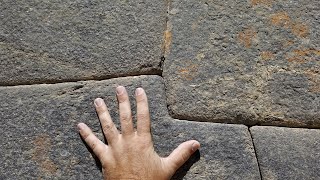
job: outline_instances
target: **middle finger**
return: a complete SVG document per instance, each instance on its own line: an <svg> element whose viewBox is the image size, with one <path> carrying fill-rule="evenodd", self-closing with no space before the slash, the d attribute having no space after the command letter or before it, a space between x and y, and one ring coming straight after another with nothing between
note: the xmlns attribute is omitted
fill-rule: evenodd
<svg viewBox="0 0 320 180"><path fill-rule="evenodd" d="M118 86L116 89L117 93L117 97L119 106L119 113L120 117L121 131L124 136L133 134L134 132L133 124L132 119L131 107L130 104L128 94L126 90L123 86Z"/></svg>

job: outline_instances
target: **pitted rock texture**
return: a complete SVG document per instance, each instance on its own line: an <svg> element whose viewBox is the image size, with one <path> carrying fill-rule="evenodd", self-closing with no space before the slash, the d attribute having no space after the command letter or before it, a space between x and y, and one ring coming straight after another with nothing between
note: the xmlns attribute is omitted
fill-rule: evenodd
<svg viewBox="0 0 320 180"><path fill-rule="evenodd" d="M272 127L255 126L250 129L253 139L261 173L263 179L267 180L274 179L272 180L289 179L320 179L320 129L298 129L294 128Z"/></svg>
<svg viewBox="0 0 320 180"><path fill-rule="evenodd" d="M118 1L107 0L103 1L96 0L84 1L72 0L68 1L56 0L51 1L41 0L34 0L10 1L0 0L0 15L0 85L9 85L60 82L94 79L103 79L122 76L145 74L161 74L161 59L163 55L164 39L163 33L165 30L167 6L165 1L122 0Z"/></svg>
<svg viewBox="0 0 320 180"><path fill-rule="evenodd" d="M164 91L164 84L160 76L137 76L101 81L89 81L73 83L65 83L50 85L31 85L8 87L0 87L1 100L0 109L2 137L0 141L1 152L0 157L1 164L0 169L0 179L75 179L79 180L90 179L103 179L93 158L82 141L76 129L76 124L81 121L89 125L98 136L103 140L99 122L92 103L96 97L104 98L107 104L113 119L118 125L118 112L115 94L115 86L124 85L129 92L133 111L135 110L135 103L133 96L135 88L142 87L147 91L152 119L152 130L156 151L161 155L166 156L183 141L191 139L198 139L203 147L176 173L173 179L205 179L217 177L223 179L260 179L259 172L253 146L248 128L242 125L228 125L209 123L200 123L177 120L170 118L167 112Z"/></svg>
<svg viewBox="0 0 320 180"><path fill-rule="evenodd" d="M315 14L319 14L320 0L278 1L232 0L220 1L172 0L169 13L168 31L170 31L172 42L164 64L164 73L169 111L174 118L196 120L208 120L214 122L238 123L249 125L261 124L266 125L277 125L295 127L320 127L320 30L320 19Z"/></svg>

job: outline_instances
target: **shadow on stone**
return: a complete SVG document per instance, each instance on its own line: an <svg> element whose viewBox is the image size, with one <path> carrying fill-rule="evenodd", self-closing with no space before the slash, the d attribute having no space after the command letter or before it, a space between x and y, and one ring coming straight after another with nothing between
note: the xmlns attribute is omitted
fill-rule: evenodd
<svg viewBox="0 0 320 180"><path fill-rule="evenodd" d="M198 149L188 160L188 161L181 166L176 172L171 179L172 180L182 180L184 177L188 172L193 164L200 160L200 152Z"/></svg>
<svg viewBox="0 0 320 180"><path fill-rule="evenodd" d="M92 156L95 161L95 163L100 172L102 172L102 165L99 159L98 158L91 149L86 143L83 138L82 138L80 134L79 135L83 143Z"/></svg>

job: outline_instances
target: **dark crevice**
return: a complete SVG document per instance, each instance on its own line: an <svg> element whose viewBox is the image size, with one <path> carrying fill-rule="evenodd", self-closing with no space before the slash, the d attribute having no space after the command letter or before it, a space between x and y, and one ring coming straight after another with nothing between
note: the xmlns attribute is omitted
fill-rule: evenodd
<svg viewBox="0 0 320 180"><path fill-rule="evenodd" d="M73 87L73 91L78 90L84 87L84 85L77 85Z"/></svg>
<svg viewBox="0 0 320 180"><path fill-rule="evenodd" d="M16 82L0 82L0 86L12 86L29 85L48 84L68 83L84 81L98 81L107 80L115 78L128 77L133 76L152 75L157 75L161 76L163 72L158 69L152 68L152 69L144 73L134 72L125 74L113 75L98 76L94 77L82 78L77 78L61 79L57 79L37 80L32 80Z"/></svg>
<svg viewBox="0 0 320 180"><path fill-rule="evenodd" d="M270 119L260 117L256 119L251 119L253 118L239 116L235 118L227 118L217 119L213 116L199 116L199 114L195 114L189 115L185 114L181 115L182 114L177 114L171 110L170 105L169 103L166 103L167 107L168 114L171 118L179 120L184 120L194 122L201 122L216 123L221 124L240 125L244 125L250 128L254 126L278 127L287 128L311 129L320 129L320 124L310 123L299 123L301 124L293 123L289 124L285 122L279 124L273 123L276 121L267 121ZM165 88L165 92L167 92L167 88L166 84L164 84ZM168 100L167 93L166 94L166 100ZM282 119L281 122L283 121Z"/></svg>
<svg viewBox="0 0 320 180"><path fill-rule="evenodd" d="M161 59L161 61L160 61L158 66L161 70L163 73L163 67L165 59L166 59L165 56L162 56Z"/></svg>
<svg viewBox="0 0 320 180"><path fill-rule="evenodd" d="M225 124L240 125L244 125L250 128L254 126L262 126L277 127L290 128L309 129L320 129L320 125L308 125L310 126L303 124L302 125L296 124L292 124L288 125L284 124L273 124L267 123L263 120L253 120L249 121L248 119L232 120L234 119L214 119L216 118L210 116L206 117L193 116L187 115L181 115L173 113L171 109L170 111L170 106L171 105L167 104L167 108L169 116L174 119L181 120L183 120L195 122L203 122L214 123Z"/></svg>
<svg viewBox="0 0 320 180"><path fill-rule="evenodd" d="M259 161L256 148L253 138L253 136L249 127L248 130L250 134L251 139L254 150L255 155L257 162L259 172L260 176L260 179L262 180L263 178L262 179L262 174Z"/></svg>
<svg viewBox="0 0 320 180"><path fill-rule="evenodd" d="M167 32L169 31L168 25L169 19L169 12L171 4L171 0L167 0L165 1L166 5L166 15L164 25L163 39L162 50L162 56L160 57L160 61L158 65L161 71L161 75L163 78L163 70L164 62L168 53L168 48L169 48L171 43L171 39L169 40L170 42L168 42L168 34ZM170 38L172 37L169 37Z"/></svg>

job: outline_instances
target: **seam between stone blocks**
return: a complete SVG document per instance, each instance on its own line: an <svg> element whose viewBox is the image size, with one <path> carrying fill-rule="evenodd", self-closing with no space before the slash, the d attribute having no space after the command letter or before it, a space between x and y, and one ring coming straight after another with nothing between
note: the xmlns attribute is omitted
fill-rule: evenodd
<svg viewBox="0 0 320 180"><path fill-rule="evenodd" d="M77 79L73 79L57 80L43 80L27 82L19 83L6 83L0 82L0 87L10 87L28 85L33 85L48 84L52 84L71 83L81 82L90 81L98 81L109 80L117 78L130 77L148 75L157 75L162 77L162 71L150 71L142 74L138 73L132 73L116 75L110 75L92 78L86 78L80 79L82 78Z"/></svg>
<svg viewBox="0 0 320 180"><path fill-rule="evenodd" d="M255 157L257 162L259 174L260 174L260 179L262 180L263 178L262 179L262 174L259 161L257 153L257 150L254 142L252 133L250 129L250 127L248 127L248 129L252 143L254 150Z"/></svg>

